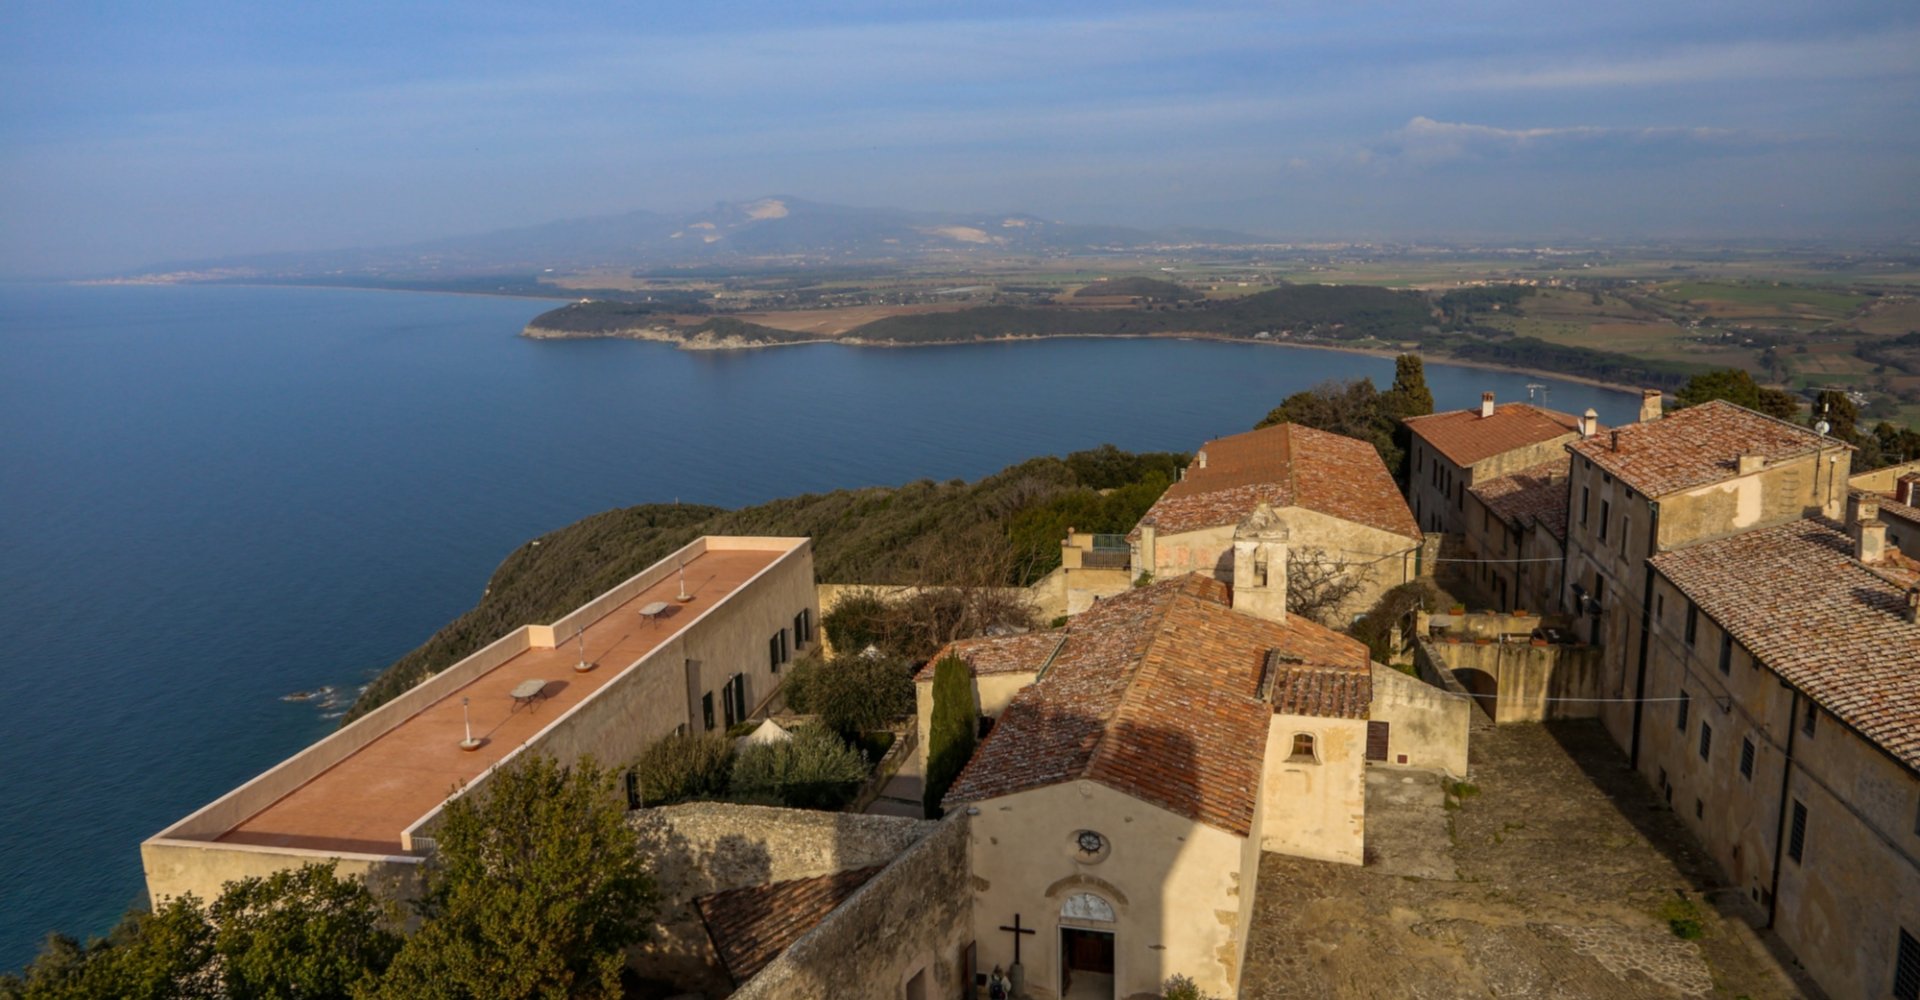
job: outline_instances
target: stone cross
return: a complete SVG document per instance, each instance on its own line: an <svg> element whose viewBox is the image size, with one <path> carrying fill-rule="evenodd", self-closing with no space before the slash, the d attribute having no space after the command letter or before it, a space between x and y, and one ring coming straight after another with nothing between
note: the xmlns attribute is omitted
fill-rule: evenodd
<svg viewBox="0 0 1920 1000"><path fill-rule="evenodd" d="M1014 964L1020 965L1021 935L1033 935L1038 932L1031 928L1022 928L1020 916L1017 912L1012 926L1000 926L1000 930L1011 932L1014 936Z"/></svg>

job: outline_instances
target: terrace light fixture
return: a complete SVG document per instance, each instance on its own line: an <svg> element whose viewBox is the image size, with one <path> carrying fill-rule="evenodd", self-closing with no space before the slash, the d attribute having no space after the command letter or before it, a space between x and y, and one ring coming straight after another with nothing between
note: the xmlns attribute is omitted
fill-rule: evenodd
<svg viewBox="0 0 1920 1000"><path fill-rule="evenodd" d="M469 706L470 698L463 696L462 700L463 718L465 733L465 738L458 744L462 750L470 752L478 749L485 741L474 737L472 733Z"/></svg>

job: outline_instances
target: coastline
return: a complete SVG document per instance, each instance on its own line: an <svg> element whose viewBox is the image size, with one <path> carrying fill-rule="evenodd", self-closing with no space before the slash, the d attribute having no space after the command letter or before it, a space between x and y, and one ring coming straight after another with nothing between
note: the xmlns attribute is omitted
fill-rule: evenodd
<svg viewBox="0 0 1920 1000"><path fill-rule="evenodd" d="M1441 351L1404 350L1289 341L1240 338L1203 333L1094 334L1053 334L913 342L871 341L850 334L837 337L820 337L808 340L755 343L731 337L724 342L698 342L661 330L654 336L644 335L650 331L636 329L624 332L579 334L530 333L534 328L530 323L520 335L529 339L555 341L580 340L629 340L670 344L683 351L753 350L821 344L860 348L906 349L1070 339L1133 340L1188 340L1337 352L1389 359L1411 352L1424 360L1461 367L1529 375L1575 383L1637 396L1643 387L1539 368L1500 365L1488 362L1460 359Z"/></svg>

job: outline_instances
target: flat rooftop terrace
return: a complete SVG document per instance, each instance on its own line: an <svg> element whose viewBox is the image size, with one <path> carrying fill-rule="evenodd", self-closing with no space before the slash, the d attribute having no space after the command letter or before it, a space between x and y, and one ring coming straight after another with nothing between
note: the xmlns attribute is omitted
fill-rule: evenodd
<svg viewBox="0 0 1920 1000"><path fill-rule="evenodd" d="M554 637L554 648L528 648L400 721L361 748L211 840L221 843L384 855L403 854L403 832L442 804L453 792L532 739L563 714L638 665L642 658L677 636L706 611L725 601L748 581L792 550L771 538L766 548L706 550L684 563L688 602L676 601L680 584L673 573L630 597L584 628L586 659L596 667L585 673L576 672L581 645L572 632ZM462 699L468 699L473 735L486 741L478 750L463 751ZM509 693L529 680L545 680L543 697L523 705ZM655 618L642 617L639 609L663 601L667 609Z"/></svg>

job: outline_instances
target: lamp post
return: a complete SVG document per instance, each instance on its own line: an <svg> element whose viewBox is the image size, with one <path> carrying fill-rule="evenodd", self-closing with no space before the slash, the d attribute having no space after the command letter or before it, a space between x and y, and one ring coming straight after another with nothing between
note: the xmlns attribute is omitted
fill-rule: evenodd
<svg viewBox="0 0 1920 1000"><path fill-rule="evenodd" d="M685 584L684 571L684 558L678 563L679 591L676 598L678 602L685 603L691 601L692 597L687 593Z"/></svg>
<svg viewBox="0 0 1920 1000"><path fill-rule="evenodd" d="M578 672L584 673L592 669L592 664L587 660L584 639L584 624L577 631L577 637L579 645L579 660L574 668Z"/></svg>
<svg viewBox="0 0 1920 1000"><path fill-rule="evenodd" d="M473 751L478 749L485 741L476 738L472 735L469 706L470 698L462 696L463 719L465 730L465 737L459 744L462 751Z"/></svg>

